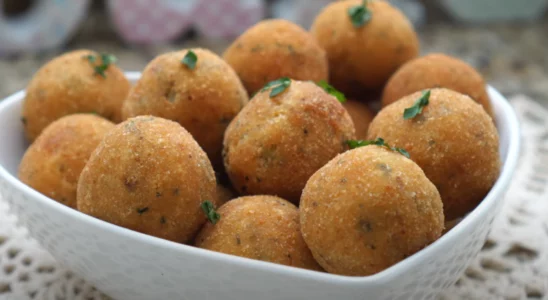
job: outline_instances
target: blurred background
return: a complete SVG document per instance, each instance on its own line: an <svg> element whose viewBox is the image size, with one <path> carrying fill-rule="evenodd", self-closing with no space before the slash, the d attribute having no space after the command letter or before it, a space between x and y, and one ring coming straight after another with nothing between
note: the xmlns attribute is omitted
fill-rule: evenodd
<svg viewBox="0 0 548 300"><path fill-rule="evenodd" d="M209 48L220 54L236 36L255 23L264 18L284 18L309 28L314 16L331 0L89 0L0 0L0 99L24 87L38 68L54 56L71 49L87 48L116 55L120 66L127 71L140 71L155 55L175 49L198 46ZM487 81L508 96L523 93L548 107L548 0L392 0L413 22L421 38L423 53L442 52L459 57L474 66L485 76Z"/></svg>

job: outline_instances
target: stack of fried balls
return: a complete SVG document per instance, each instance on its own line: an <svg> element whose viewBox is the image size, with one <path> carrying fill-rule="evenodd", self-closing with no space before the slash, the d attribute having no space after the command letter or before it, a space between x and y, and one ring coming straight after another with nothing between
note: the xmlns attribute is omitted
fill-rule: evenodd
<svg viewBox="0 0 548 300"><path fill-rule="evenodd" d="M295 267L350 276L367 276L384 270L441 238L446 224L464 217L482 201L498 178L500 168L498 135L484 79L476 70L459 59L442 54L419 55L419 39L408 19L386 1L335 0L321 11L309 31L285 20L264 20L238 37L221 56L206 49L196 48L161 54L148 64L136 84L129 83L112 55L86 50L73 51L57 57L39 69L27 87L21 120L30 145L20 164L19 177L26 184L50 198L90 216L149 235L213 251ZM380 113L370 109L373 95L382 95Z"/></svg>

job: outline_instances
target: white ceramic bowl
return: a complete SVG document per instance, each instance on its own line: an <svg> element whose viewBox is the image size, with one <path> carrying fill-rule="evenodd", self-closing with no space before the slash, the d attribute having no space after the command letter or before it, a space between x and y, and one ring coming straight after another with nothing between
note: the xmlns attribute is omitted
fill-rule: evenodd
<svg viewBox="0 0 548 300"><path fill-rule="evenodd" d="M303 299L310 300L345 299L432 299L443 289L453 284L482 246L493 219L499 209L518 159L519 141L518 122L511 105L496 91L489 86L489 92L495 111L500 138L500 152L504 166L498 181L480 205L451 231L423 250L384 271L370 277L349 277L316 272L247 259L199 249L146 235L101 221L60 204L33 190L18 180L16 176L20 160L27 146L20 117L24 91L19 92L0 102L0 191L32 235L59 261L115 299L201 299L246 300ZM128 78L133 81L139 77L139 73L127 73Z"/></svg>

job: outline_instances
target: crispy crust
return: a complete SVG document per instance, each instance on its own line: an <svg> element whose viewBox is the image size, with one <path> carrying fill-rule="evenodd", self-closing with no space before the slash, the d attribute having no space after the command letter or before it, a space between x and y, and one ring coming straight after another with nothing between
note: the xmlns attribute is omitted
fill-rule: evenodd
<svg viewBox="0 0 548 300"><path fill-rule="evenodd" d="M298 209L288 201L272 196L248 196L235 199L227 203L217 210L221 217L219 222L214 225L208 222L197 236L196 241L196 246L205 249L264 261L313 270L322 270L314 259L303 239L300 230Z"/></svg>
<svg viewBox="0 0 548 300"><path fill-rule="evenodd" d="M19 167L19 179L39 192L72 208L76 208L76 194L78 178L90 156L107 132L115 127L113 123L103 118L90 114L75 114L60 118L47 126L33 144L27 149Z"/></svg>
<svg viewBox="0 0 548 300"><path fill-rule="evenodd" d="M386 107L378 114L370 125L368 139L381 137L393 145L406 149L410 153L411 157L424 171L427 176L437 187L443 200L446 218L450 220L462 216L472 210L487 194L498 177L501 164L499 156L499 138L498 133L490 117L481 106L469 97L448 89L432 89L429 103L420 115L410 120L404 120L402 115L405 108L410 107L421 96L421 92L414 93Z"/></svg>
<svg viewBox="0 0 548 300"><path fill-rule="evenodd" d="M437 239L441 234L444 224L443 207L439 194L434 186L415 163L398 153L376 146L367 146L345 152L332 160L311 177L303 192L300 209L301 230L305 240L319 264L328 272L337 274L355 276L365 276L379 272L413 254Z"/></svg>
<svg viewBox="0 0 548 300"><path fill-rule="evenodd" d="M372 18L368 23L359 28L354 28L348 15L348 8L362 4L361 0L335 1L326 7L316 18L310 31L322 48L326 51L329 63L330 83L347 94L357 96L361 95L366 90L372 90L381 88L398 67L419 54L419 41L417 35L408 19L398 10L385 1L373 1L368 3L368 8L372 13Z"/></svg>
<svg viewBox="0 0 548 300"><path fill-rule="evenodd" d="M233 69L217 55L208 50L202 49L191 49L198 57L196 68L191 70L181 63L188 50L166 53L157 57L147 65L140 79L130 93L123 107L123 119L144 115L152 115L176 121L189 131L204 150L214 165L219 165L223 162L221 157L223 134L230 122L248 101L248 96L242 84Z"/></svg>
<svg viewBox="0 0 548 300"><path fill-rule="evenodd" d="M95 113L116 123L121 121L121 110L122 104L130 88L130 84L121 70L115 65L110 65L105 72L106 78L97 75L89 61L84 57L88 55L98 55L98 53L87 50L78 50L66 53L53 59L38 70L29 83L26 90L26 95L23 105L22 117L25 125L25 133L30 142L35 140L45 127L54 121L64 116L77 113Z"/></svg>
<svg viewBox="0 0 548 300"><path fill-rule="evenodd" d="M250 28L233 42L223 54L224 59L231 65L238 74L250 95L252 95L260 89L267 83L282 77L287 77L297 80L306 80L319 81L328 79L328 66L325 52L308 32L297 25L285 20L275 19L262 21Z"/></svg>
<svg viewBox="0 0 548 300"><path fill-rule="evenodd" d="M493 110L486 88L486 84L482 76L471 66L459 59L442 54L434 53L412 60L401 67L390 79L384 89L382 101L384 107L412 93L426 89L440 87L450 89L469 96L484 107L488 114L493 118Z"/></svg>
<svg viewBox="0 0 548 300"><path fill-rule="evenodd" d="M177 123L163 119L150 116L142 116L130 119L118 125L108 133L92 155L80 177L77 194L77 208L82 212L111 223L137 231L170 240L184 243L191 240L205 221L205 216L200 207L202 202L208 200L214 202L216 198L216 184L214 172L206 155L188 132Z"/></svg>
<svg viewBox="0 0 548 300"><path fill-rule="evenodd" d="M321 88L310 82L292 81L290 87L283 93L273 98L269 96L270 90L258 93L233 121L229 126L225 134L224 145L224 161L226 170L236 190L244 194L262 194L277 195L294 203L298 203L302 189L310 176L332 158L347 149L345 141L354 138L354 128L351 118L341 104L332 96L327 94Z"/></svg>

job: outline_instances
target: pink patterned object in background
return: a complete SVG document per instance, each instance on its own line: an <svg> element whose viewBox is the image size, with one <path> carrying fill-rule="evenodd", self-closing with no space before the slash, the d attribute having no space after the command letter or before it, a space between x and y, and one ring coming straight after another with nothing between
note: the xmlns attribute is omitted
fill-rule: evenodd
<svg viewBox="0 0 548 300"><path fill-rule="evenodd" d="M144 44L167 43L173 41L192 28L196 29L199 35L211 39L233 39L267 16L285 19L300 25L308 30L316 15L327 5L334 0L166 0L107 0L106 6L115 29L122 39L131 44ZM13 19L4 16L0 9L0 56L23 52L37 52L57 48L65 44L86 16L89 0L42 0L34 2L29 11L24 17ZM390 2L403 9L415 25L422 23L424 18L424 9L418 0L390 0Z"/></svg>
<svg viewBox="0 0 548 300"><path fill-rule="evenodd" d="M151 44L159 42L167 42L173 40L192 27L194 10L197 0L110 0L108 3L108 9L116 29L124 40L131 43L146 44ZM201 0L200 2L210 2Z"/></svg>
<svg viewBox="0 0 548 300"><path fill-rule="evenodd" d="M194 16L196 27L201 35L210 38L232 38L237 36L244 32L245 30L261 20L265 17L265 3L261 0L199 0L197 6Z"/></svg>

